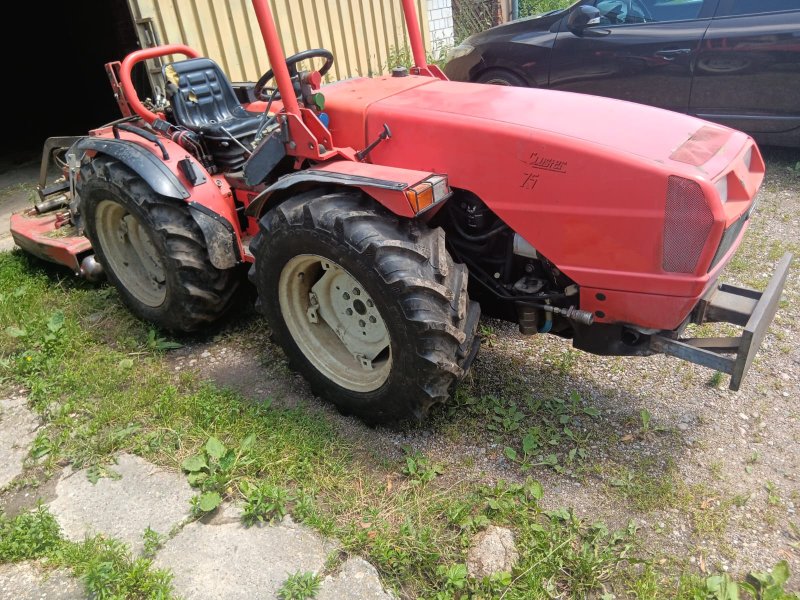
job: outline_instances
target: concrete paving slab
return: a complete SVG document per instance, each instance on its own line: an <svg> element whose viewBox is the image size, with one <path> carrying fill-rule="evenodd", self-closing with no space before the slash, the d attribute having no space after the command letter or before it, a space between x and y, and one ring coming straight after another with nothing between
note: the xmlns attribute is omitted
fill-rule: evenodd
<svg viewBox="0 0 800 600"><path fill-rule="evenodd" d="M27 562L12 564L0 564L0 600L82 600L87 597L83 586L80 582L63 571L45 571L40 569L34 564Z"/></svg>
<svg viewBox="0 0 800 600"><path fill-rule="evenodd" d="M38 176L38 168L36 164L30 163L0 174L0 252L10 250L15 247L9 229L9 219L12 214L32 205L31 195L35 187L35 183Z"/></svg>
<svg viewBox="0 0 800 600"><path fill-rule="evenodd" d="M395 600L395 596L391 593L384 590L377 571L373 565L358 556L347 559L336 574L327 576L323 581L319 592L316 597L317 600Z"/></svg>
<svg viewBox="0 0 800 600"><path fill-rule="evenodd" d="M168 533L189 515L190 498L195 494L182 474L165 471L136 456L123 454L111 469L120 475L119 479L102 478L94 485L87 479L86 470L77 471L67 470L56 485L56 497L48 507L61 526L65 537L74 541L82 541L85 536L101 533L125 542L137 553L143 549L142 533L148 527L163 535Z"/></svg>
<svg viewBox="0 0 800 600"><path fill-rule="evenodd" d="M23 471L23 462L29 451L31 444L35 438L39 422L37 416L27 408L27 398L20 396L15 396L5 399L0 399L0 488L6 486Z"/></svg>
<svg viewBox="0 0 800 600"><path fill-rule="evenodd" d="M240 512L235 507L225 506L219 515L207 523L193 522L184 527L182 531L166 543L154 560L155 567L170 569L174 575L173 585L176 594L186 600L224 599L229 600L275 599L281 586L289 575L299 571L319 572L323 569L327 554L334 546L309 529L297 524L286 518L279 524L244 527L240 520Z"/></svg>

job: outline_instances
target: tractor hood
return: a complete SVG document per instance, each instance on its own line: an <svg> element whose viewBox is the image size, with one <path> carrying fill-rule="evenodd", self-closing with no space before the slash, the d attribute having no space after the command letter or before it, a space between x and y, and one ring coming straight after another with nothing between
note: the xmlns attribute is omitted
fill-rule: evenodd
<svg viewBox="0 0 800 600"><path fill-rule="evenodd" d="M763 177L763 162L747 135L688 116L633 103L573 93L454 82L412 76L343 82L325 89L336 143L361 149L388 125L393 137L377 146L369 157L374 164L446 174L452 187L475 193L498 216L581 286L696 298L717 275L725 260L711 265L725 230L748 212ZM691 232L675 249L692 241L697 260L692 271L676 275L665 270L671 263L664 234L667 221L681 223L677 230ZM693 209L682 208L681 184L695 190ZM718 191L729 181L730 198L724 203Z"/></svg>
<svg viewBox="0 0 800 600"><path fill-rule="evenodd" d="M434 81L429 84L394 95L377 103L372 107L382 113L386 110L429 116L435 113L467 127L486 127L490 130L515 128L521 138L534 139L542 136L560 138L560 145L576 147L589 145L605 153L658 163L674 171L687 171L694 177L700 172L711 180L719 175L748 139L744 134L685 115L633 103L576 93L464 83ZM482 146L498 152L491 139L486 139ZM683 147L688 143L696 150L688 164L686 160L692 149ZM699 130L705 131L700 142L695 138Z"/></svg>

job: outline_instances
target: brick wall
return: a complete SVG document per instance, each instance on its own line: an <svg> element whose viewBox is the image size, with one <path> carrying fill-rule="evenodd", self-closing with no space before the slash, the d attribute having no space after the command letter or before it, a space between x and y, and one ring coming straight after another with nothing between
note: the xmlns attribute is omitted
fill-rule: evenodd
<svg viewBox="0 0 800 600"><path fill-rule="evenodd" d="M453 23L452 0L428 0L428 17L432 52L435 58L439 58L442 53L445 49L454 45L454 28Z"/></svg>

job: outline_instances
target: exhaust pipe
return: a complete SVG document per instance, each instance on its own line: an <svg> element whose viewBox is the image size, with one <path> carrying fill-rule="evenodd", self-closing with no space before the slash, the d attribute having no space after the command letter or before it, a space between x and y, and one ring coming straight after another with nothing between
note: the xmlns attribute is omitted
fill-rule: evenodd
<svg viewBox="0 0 800 600"><path fill-rule="evenodd" d="M104 276L104 271L102 266L96 259L94 255L88 255L81 261L80 266L79 275L88 281L93 282L99 282Z"/></svg>

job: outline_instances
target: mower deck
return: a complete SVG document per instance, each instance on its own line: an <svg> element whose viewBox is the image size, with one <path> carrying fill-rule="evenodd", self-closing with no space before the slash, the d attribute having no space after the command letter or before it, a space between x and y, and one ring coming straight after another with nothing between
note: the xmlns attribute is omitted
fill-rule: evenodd
<svg viewBox="0 0 800 600"><path fill-rule="evenodd" d="M61 211L38 214L34 207L11 216L10 228L14 240L17 246L43 260L63 265L71 269L76 273L80 273L80 262L84 255L91 251L91 244L87 238L78 234L75 228L63 219Z"/></svg>

